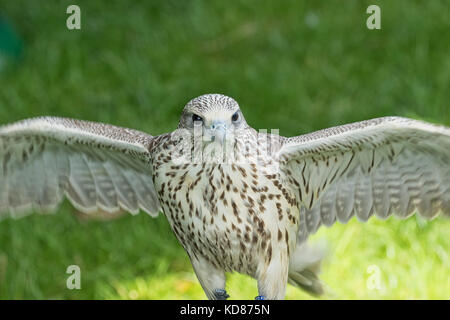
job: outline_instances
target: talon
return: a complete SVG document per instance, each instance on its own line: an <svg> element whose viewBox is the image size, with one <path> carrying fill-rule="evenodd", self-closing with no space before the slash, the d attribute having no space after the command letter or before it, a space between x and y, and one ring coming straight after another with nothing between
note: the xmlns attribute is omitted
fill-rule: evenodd
<svg viewBox="0 0 450 320"><path fill-rule="evenodd" d="M230 297L227 293L226 290L222 289L216 289L215 291L214 289L214 294L217 300L225 300Z"/></svg>
<svg viewBox="0 0 450 320"><path fill-rule="evenodd" d="M256 297L255 296L255 300L266 300L266 297L262 295L260 295Z"/></svg>

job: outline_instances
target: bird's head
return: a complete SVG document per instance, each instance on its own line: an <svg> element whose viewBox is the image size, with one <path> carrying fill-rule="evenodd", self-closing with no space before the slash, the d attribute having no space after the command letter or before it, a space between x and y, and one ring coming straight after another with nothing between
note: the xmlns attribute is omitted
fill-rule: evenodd
<svg viewBox="0 0 450 320"><path fill-rule="evenodd" d="M237 130L244 129L248 126L245 120L237 102L230 97L219 94L206 94L190 100L184 108L178 127L184 129L194 130L194 128L201 128L204 140L207 141L216 141L223 143L226 138L235 134Z"/></svg>

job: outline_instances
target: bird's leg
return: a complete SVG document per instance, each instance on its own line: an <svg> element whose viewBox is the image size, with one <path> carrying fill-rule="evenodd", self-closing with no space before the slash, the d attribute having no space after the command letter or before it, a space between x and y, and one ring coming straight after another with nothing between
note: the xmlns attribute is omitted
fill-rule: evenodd
<svg viewBox="0 0 450 320"><path fill-rule="evenodd" d="M289 260L287 256L287 252L280 252L278 257L274 254L270 262L267 265L267 261L263 261L259 267L257 280L258 284L258 291L259 295L254 299L259 300L279 300L284 299L287 284Z"/></svg>
<svg viewBox="0 0 450 320"><path fill-rule="evenodd" d="M199 281L205 293L210 300L226 300L229 296L225 290L225 286L226 280L224 271L219 269L212 265L209 261L202 257L194 258L194 256L191 260L194 270Z"/></svg>
<svg viewBox="0 0 450 320"><path fill-rule="evenodd" d="M226 291L225 289L215 289L214 291L215 299L218 300L225 300L230 297L229 296Z"/></svg>

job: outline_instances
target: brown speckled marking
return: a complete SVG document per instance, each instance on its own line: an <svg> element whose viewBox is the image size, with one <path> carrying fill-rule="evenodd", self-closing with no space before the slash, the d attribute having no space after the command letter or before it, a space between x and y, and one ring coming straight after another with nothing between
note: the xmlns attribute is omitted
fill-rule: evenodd
<svg viewBox="0 0 450 320"><path fill-rule="evenodd" d="M156 157L153 166L158 176L168 178L163 182L155 181L155 187L162 202L162 206L177 237L191 257L203 257L225 271L237 271L255 277L260 261L271 262L274 247L282 248L295 246L295 242L289 242L281 231L296 233L298 219L293 220L289 218L289 213L298 214L294 195L284 188L279 175L273 173L267 174L264 167L258 166L256 161L251 161L258 151L249 147L247 154L250 158L248 163L215 164L203 163L195 167L190 165L176 166L170 161L171 157L165 145L171 143L169 138L154 151L165 155L161 157ZM257 135L255 131L248 130L246 134L236 138L243 143L236 143L236 146L250 146L257 147ZM167 188L169 182L175 182L176 188ZM176 207L170 206L169 198L177 203ZM216 248L231 248L229 252ZM219 213L219 221L213 218ZM189 237L180 237L186 233ZM181 215L185 211L188 215ZM203 244L200 248L197 243Z"/></svg>

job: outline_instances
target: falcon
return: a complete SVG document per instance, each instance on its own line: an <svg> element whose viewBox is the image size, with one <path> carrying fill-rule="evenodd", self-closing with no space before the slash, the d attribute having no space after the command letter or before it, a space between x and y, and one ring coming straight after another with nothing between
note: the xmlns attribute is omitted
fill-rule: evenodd
<svg viewBox="0 0 450 320"><path fill-rule="evenodd" d="M363 222L375 215L383 220L393 214L404 219L416 213L430 220L439 214L450 215L450 128L401 117L385 117L344 125L290 138L262 130L258 132L247 124L237 102L232 98L218 94L206 94L189 101L183 109L177 130L156 137L134 130L100 123L53 117L34 118L0 127L0 216L20 217L30 212L55 212L65 196L79 212L90 214L101 212L114 213L125 211L135 215L142 210L154 217L163 211L175 235L188 254L197 277L208 299L225 299L229 297L225 289L226 272L238 272L257 279L259 299L284 299L287 282L316 295L323 293L323 287L318 277L322 252L307 244L307 238L323 225L330 226L336 222L346 223L352 216Z"/></svg>

